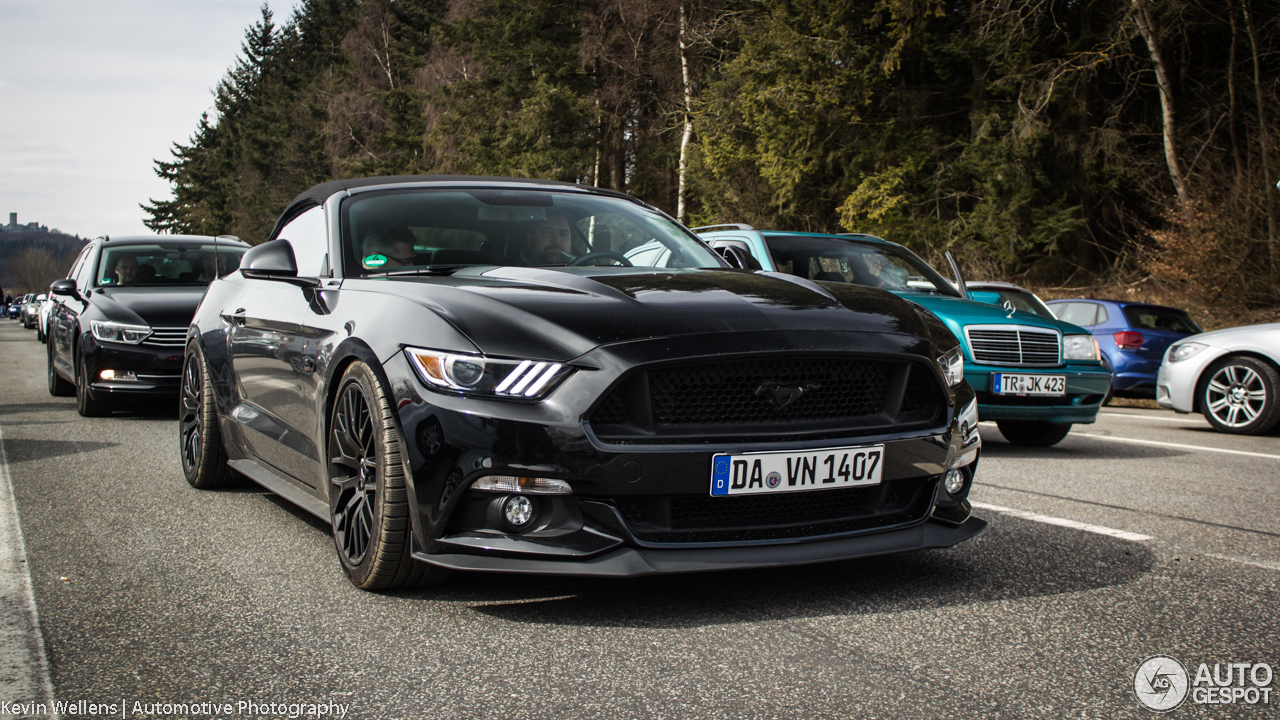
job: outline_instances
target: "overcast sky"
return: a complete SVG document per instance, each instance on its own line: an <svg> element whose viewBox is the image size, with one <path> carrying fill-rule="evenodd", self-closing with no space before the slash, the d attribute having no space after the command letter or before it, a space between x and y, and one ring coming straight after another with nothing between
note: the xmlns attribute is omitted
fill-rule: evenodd
<svg viewBox="0 0 1280 720"><path fill-rule="evenodd" d="M168 184L155 176L153 160L169 159L172 142L188 142L203 111L212 112L212 90L236 59L246 29L260 17L261 0L0 0L0 223L8 224L10 212L18 212L18 223L36 222L82 237L147 233L140 204L152 198L171 198ZM292 15L296 0L267 0L278 27Z"/></svg>

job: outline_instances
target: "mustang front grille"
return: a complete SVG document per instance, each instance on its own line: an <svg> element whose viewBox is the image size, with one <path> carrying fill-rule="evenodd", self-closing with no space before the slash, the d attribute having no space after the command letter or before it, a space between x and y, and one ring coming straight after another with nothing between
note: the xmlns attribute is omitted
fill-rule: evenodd
<svg viewBox="0 0 1280 720"><path fill-rule="evenodd" d="M982 364L1017 366L1055 366L1060 364L1060 335L1053 331L1016 326L966 326L965 331L975 362Z"/></svg>
<svg viewBox="0 0 1280 720"><path fill-rule="evenodd" d="M877 429L937 421L945 406L945 397L932 369L910 361L842 355L786 355L696 362L656 367L633 373L607 393L588 418L599 438L624 442L688 442L690 438L723 439L844 431L850 434L867 434Z"/></svg>

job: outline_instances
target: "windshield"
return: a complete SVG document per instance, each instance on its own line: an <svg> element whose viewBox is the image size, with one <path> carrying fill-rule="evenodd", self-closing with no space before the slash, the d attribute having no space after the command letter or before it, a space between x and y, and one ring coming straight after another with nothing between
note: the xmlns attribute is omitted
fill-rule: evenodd
<svg viewBox="0 0 1280 720"><path fill-rule="evenodd" d="M362 193L345 202L342 209L344 263L349 275L418 274L434 269L478 265L538 266L609 265L655 268L724 268L715 254L666 217L627 200L569 192L488 188L459 190L417 189Z"/></svg>
<svg viewBox="0 0 1280 720"><path fill-rule="evenodd" d="M900 292L914 292L959 295L952 285L915 254L900 246L827 236L766 236L767 247L780 271L817 281L850 283Z"/></svg>
<svg viewBox="0 0 1280 720"><path fill-rule="evenodd" d="M133 244L113 247L105 245L94 277L98 286L181 286L204 285L237 269L245 248L208 244L171 243Z"/></svg>

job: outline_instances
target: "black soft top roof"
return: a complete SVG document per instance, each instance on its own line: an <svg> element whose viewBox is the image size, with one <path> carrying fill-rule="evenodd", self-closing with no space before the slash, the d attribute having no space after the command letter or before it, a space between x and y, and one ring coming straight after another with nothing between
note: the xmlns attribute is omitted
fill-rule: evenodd
<svg viewBox="0 0 1280 720"><path fill-rule="evenodd" d="M281 215L272 231L272 238L290 220L302 211L313 206L322 204L330 197L338 192L386 185L423 184L494 186L505 186L513 184L526 184L551 189L570 189L623 198L642 205L648 205L629 195L608 189L591 187L563 181L487 176L455 175L405 175L401 176L387 176L340 180L335 180L319 184L303 192L292 200Z"/></svg>

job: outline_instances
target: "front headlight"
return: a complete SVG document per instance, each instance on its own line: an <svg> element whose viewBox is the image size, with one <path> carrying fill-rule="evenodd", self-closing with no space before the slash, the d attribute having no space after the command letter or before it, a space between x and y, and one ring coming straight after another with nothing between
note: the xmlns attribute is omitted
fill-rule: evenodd
<svg viewBox="0 0 1280 720"><path fill-rule="evenodd" d="M543 398L565 377L572 373L572 368L560 363L532 360L501 359L416 348L406 348L405 352L422 380L430 387L443 391L517 399L535 400Z"/></svg>
<svg viewBox="0 0 1280 720"><path fill-rule="evenodd" d="M91 321L90 325L92 334L97 340L129 344L139 344L152 334L152 328L145 325L135 325L112 322L98 321Z"/></svg>
<svg viewBox="0 0 1280 720"><path fill-rule="evenodd" d="M1197 354L1209 346L1196 342L1185 342L1171 346L1168 351L1166 358L1166 362L1171 363L1175 363L1189 358Z"/></svg>
<svg viewBox="0 0 1280 720"><path fill-rule="evenodd" d="M964 368L963 353L960 347L956 347L946 353L937 360L942 370L945 379L950 387L958 385L964 378Z"/></svg>
<svg viewBox="0 0 1280 720"><path fill-rule="evenodd" d="M1063 338L1064 360L1076 360L1099 361L1099 351L1096 339L1091 335L1065 335Z"/></svg>

